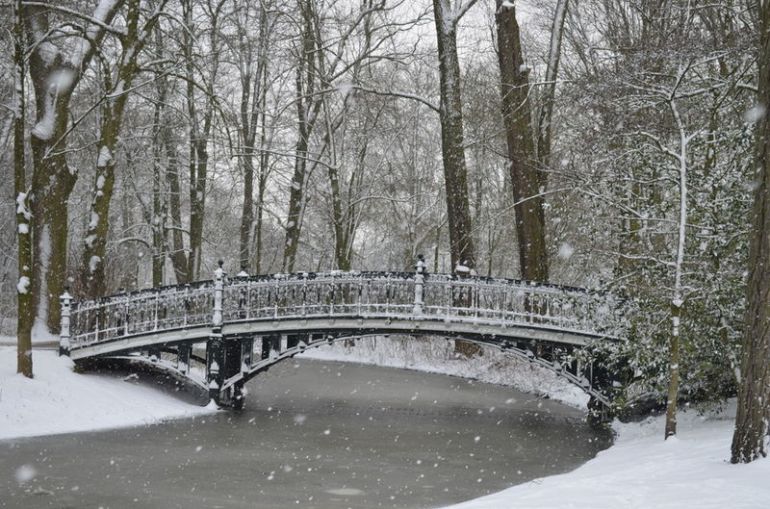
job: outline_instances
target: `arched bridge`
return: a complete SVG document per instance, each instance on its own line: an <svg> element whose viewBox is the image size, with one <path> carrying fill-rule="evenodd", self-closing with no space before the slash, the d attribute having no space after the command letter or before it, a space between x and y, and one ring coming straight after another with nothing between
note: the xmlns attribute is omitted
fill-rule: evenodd
<svg viewBox="0 0 770 509"><path fill-rule="evenodd" d="M243 384L267 368L304 350L347 338L386 334L433 335L491 345L558 373L587 392L595 403L609 406L608 382L590 362L578 362L574 353L598 341L616 341L621 337L619 301L611 295L577 288L529 283L515 280L436 274L425 275L422 260L414 273L374 272L330 272L227 277L220 264L213 280L125 293L95 300L75 302L67 292L62 297L61 352L77 362L100 358L146 359L173 371L208 389L212 398L222 405L241 406Z"/></svg>

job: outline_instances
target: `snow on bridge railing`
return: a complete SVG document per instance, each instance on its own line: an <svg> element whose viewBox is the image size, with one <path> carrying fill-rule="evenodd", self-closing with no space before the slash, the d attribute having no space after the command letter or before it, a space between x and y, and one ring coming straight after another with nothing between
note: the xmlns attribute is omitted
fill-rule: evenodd
<svg viewBox="0 0 770 509"><path fill-rule="evenodd" d="M385 318L436 320L508 326L532 326L599 337L616 338L622 335L620 317L622 302L611 294L577 288L507 279L441 274L423 274L421 266L418 272L346 272L304 273L225 277L221 270L215 280L131 292L94 300L69 303L62 297L62 350L75 349L120 338L172 330L211 326L216 291L221 291L223 323L247 321L334 317Z"/></svg>

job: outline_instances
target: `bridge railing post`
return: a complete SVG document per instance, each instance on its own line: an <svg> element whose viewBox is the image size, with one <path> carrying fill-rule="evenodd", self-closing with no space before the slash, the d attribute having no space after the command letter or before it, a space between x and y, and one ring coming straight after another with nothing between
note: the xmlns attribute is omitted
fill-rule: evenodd
<svg viewBox="0 0 770 509"><path fill-rule="evenodd" d="M415 294L413 312L416 315L423 315L424 293L424 282L425 264L423 255L419 253L418 258L415 268Z"/></svg>
<svg viewBox="0 0 770 509"><path fill-rule="evenodd" d="M60 333L59 356L69 356L70 350L70 337L71 309L72 297L67 288L65 287L64 293L60 296L61 312L61 328Z"/></svg>
<svg viewBox="0 0 770 509"><path fill-rule="evenodd" d="M160 290L155 289L155 293L153 317L153 330L156 331L158 330L159 306L159 300Z"/></svg>
<svg viewBox="0 0 770 509"><path fill-rule="evenodd" d="M224 276L223 263L224 263L221 259L219 262L219 267L215 270L214 289L214 301L212 321L212 327L221 329L223 318L222 320L223 300Z"/></svg>
<svg viewBox="0 0 770 509"><path fill-rule="evenodd" d="M245 265L242 265L241 271L236 276L239 285L238 294L238 319L245 319L249 318L249 295L248 280L249 274L247 273Z"/></svg>
<svg viewBox="0 0 770 509"><path fill-rule="evenodd" d="M214 274L214 297L211 334L206 346L207 362L207 379L210 399L211 398L220 403L220 394L224 379L224 348L222 344L222 333L223 317L222 312L224 281L225 273L223 269L223 261L220 260Z"/></svg>

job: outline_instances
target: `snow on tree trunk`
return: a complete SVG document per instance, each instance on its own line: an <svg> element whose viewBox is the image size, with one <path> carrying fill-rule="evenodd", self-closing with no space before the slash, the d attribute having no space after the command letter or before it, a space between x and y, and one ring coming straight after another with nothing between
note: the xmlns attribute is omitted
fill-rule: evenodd
<svg viewBox="0 0 770 509"><path fill-rule="evenodd" d="M682 278L686 241L687 213L687 202L688 144L692 137L687 135L676 103L673 98L669 103L680 135L680 151L678 155L679 169L679 212L677 249L674 267L675 273L673 298L671 304L671 313L672 327L669 342L669 378L665 432L665 438L675 435L677 422L676 417L680 376L680 324L683 301Z"/></svg>
<svg viewBox="0 0 770 509"><path fill-rule="evenodd" d="M167 0L160 1L140 26L140 0L129 0L126 18L126 26L122 41L122 53L116 65L116 74L114 79L108 75L103 76L108 96L101 109L101 120L93 194L83 248L81 275L81 289L87 298L93 299L104 295L106 291L106 279L105 270L109 229L109 215L115 180L115 155L125 109L129 95L127 91L131 88L134 79L139 70L138 59L151 34Z"/></svg>
<svg viewBox="0 0 770 509"><path fill-rule="evenodd" d="M749 462L767 455L767 437L770 430L770 338L770 238L770 116L766 113L770 103L770 2L765 1L758 4L760 35L758 94L758 107L762 113L756 124L756 173L749 259L749 276L748 280L746 322L741 368L741 382L739 390L735 430L733 435L731 461L735 463Z"/></svg>
<svg viewBox="0 0 770 509"><path fill-rule="evenodd" d="M73 92L105 34L105 30L123 3L123 0L100 0L90 17L95 20L86 24L86 38L78 36L55 38L49 24L49 16L53 8L40 5L24 6L22 12L28 37L30 78L35 91L36 111L36 122L31 132L31 141L33 169L31 193L32 230L34 239L33 274L33 293L38 296L35 304L37 321L50 332L58 333L60 318L59 296L63 291L67 268L68 212L68 201L77 178L76 172L69 167L66 161L69 105Z"/></svg>

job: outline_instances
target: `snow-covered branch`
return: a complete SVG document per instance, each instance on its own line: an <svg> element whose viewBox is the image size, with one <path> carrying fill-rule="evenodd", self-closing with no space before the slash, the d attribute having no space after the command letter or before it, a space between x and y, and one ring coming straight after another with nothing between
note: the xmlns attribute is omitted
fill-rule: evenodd
<svg viewBox="0 0 770 509"><path fill-rule="evenodd" d="M52 10L78 18L88 22L116 35L123 36L127 34L124 28L112 26L104 21L104 20L94 16L90 16L75 10L48 2L41 2L24 0L21 4L25 7L40 7ZM97 12L100 12L97 8Z"/></svg>

